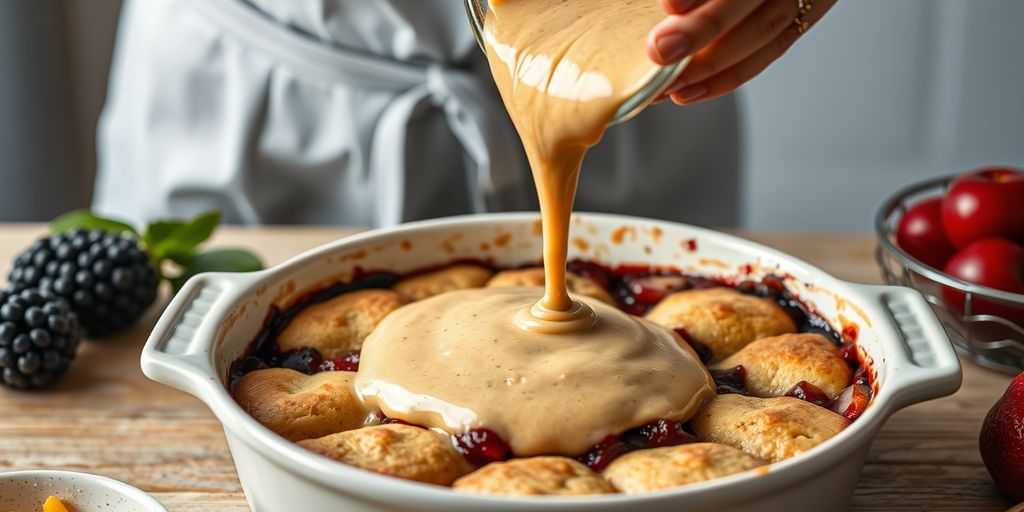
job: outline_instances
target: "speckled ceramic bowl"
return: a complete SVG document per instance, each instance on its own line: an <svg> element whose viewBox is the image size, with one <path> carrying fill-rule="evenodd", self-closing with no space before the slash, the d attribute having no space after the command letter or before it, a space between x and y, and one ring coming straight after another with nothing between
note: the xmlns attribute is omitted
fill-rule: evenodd
<svg viewBox="0 0 1024 512"><path fill-rule="evenodd" d="M616 215L580 214L573 216L570 256L609 264L651 264L699 274L756 279L768 274L784 275L784 285L834 325L858 332L858 345L875 374L878 391L864 415L838 435L807 452L763 468L705 482L640 496L514 497L474 495L372 473L318 456L268 430L243 411L227 392L230 364L245 353L274 305L285 307L308 291L353 278L360 268L404 272L462 259L488 260L504 267L538 260L542 251L538 214L478 215L420 222L356 235L316 248L273 268L250 274L203 274L192 278L170 303L142 352L142 369L148 377L195 395L207 404L222 423L246 497L255 512L329 511L364 512L617 512L636 509L646 512L787 512L795 510L834 511L847 509L872 439L890 415L903 407L952 393L960 386L959 362L942 327L920 294L910 288L849 284L785 253L722 233L676 223Z"/></svg>
<svg viewBox="0 0 1024 512"><path fill-rule="evenodd" d="M0 472L0 512L38 512L47 497L52 495L59 498L76 512L167 512L166 508L146 493L125 483L105 477L86 473L63 471L38 471Z"/></svg>

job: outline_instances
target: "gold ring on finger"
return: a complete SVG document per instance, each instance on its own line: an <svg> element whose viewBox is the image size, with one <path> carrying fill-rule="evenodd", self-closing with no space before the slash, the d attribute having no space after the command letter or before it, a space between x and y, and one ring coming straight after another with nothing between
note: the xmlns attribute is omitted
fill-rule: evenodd
<svg viewBox="0 0 1024 512"><path fill-rule="evenodd" d="M798 10L798 15L795 17L793 22L797 29L798 33L802 34L810 28L810 23L807 18L807 17L813 6L812 0L797 0Z"/></svg>

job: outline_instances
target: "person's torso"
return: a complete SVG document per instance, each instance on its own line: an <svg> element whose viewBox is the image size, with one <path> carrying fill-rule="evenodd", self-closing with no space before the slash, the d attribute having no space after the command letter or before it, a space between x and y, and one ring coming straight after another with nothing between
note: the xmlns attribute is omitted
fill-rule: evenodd
<svg viewBox="0 0 1024 512"><path fill-rule="evenodd" d="M105 213L140 219L188 215L216 207L235 222L378 224L484 210L531 209L533 193L528 169L459 0L138 0L126 3L108 101L100 128L100 170L95 205ZM580 210L613 211L717 225L733 225L738 181L736 108L730 97L682 109L662 105L611 131L585 161L576 203Z"/></svg>
<svg viewBox="0 0 1024 512"><path fill-rule="evenodd" d="M460 62L478 57L478 49L467 20L462 0L246 0L251 4L279 22L326 42L398 60L427 60L449 62Z"/></svg>

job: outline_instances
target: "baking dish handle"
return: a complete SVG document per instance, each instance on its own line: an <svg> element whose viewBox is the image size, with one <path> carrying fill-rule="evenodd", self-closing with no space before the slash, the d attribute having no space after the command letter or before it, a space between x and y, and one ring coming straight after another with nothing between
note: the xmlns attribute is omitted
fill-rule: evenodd
<svg viewBox="0 0 1024 512"><path fill-rule="evenodd" d="M259 278L260 272L248 273L204 273L191 278L172 299L158 321L146 343L141 356L141 365L144 374L149 378L199 397L204 389L210 386L219 385L211 355L221 327L230 314L239 290L249 286Z"/></svg>
<svg viewBox="0 0 1024 512"><path fill-rule="evenodd" d="M881 341L891 340L897 346L887 346L885 353L891 360L887 368L897 369L892 378L893 400L897 409L921 402L949 395L957 391L961 385L962 375L958 357L944 329L928 303L918 291L907 287L857 285L883 312L888 325L879 328L887 327L892 332Z"/></svg>

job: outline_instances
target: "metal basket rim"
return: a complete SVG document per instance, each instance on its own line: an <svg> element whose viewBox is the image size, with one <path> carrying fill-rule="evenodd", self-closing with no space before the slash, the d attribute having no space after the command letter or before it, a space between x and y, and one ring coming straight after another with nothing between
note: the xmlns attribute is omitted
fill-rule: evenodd
<svg viewBox="0 0 1024 512"><path fill-rule="evenodd" d="M965 293L969 293L984 298L994 299L1016 305L1024 306L1024 294L1009 292L967 282L953 277L925 264L904 251L894 243L886 226L887 222L909 196L936 188L946 186L960 175L948 175L920 181L899 189L884 201L876 213L875 220L875 229L878 242L890 253L897 257L907 267L921 275L939 284L951 287Z"/></svg>

